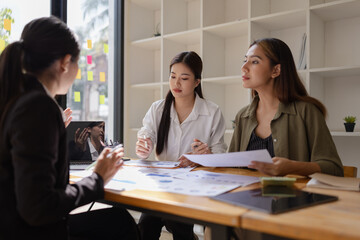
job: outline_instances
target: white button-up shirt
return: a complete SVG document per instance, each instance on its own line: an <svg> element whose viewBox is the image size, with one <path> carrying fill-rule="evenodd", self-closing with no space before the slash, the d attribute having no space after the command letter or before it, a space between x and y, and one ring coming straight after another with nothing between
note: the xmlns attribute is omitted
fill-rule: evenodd
<svg viewBox="0 0 360 240"><path fill-rule="evenodd" d="M91 156L93 161L97 160L97 159L99 156L99 154L93 145L90 139L90 136L87 140Z"/></svg>
<svg viewBox="0 0 360 240"><path fill-rule="evenodd" d="M158 160L167 161L177 161L179 157L183 154L191 151L191 144L195 138L207 144L213 153L222 153L226 151L227 147L224 141L225 123L220 108L215 104L210 101L201 98L196 94L195 102L192 111L186 119L180 124L173 102L171 107L170 118L170 129L169 129L167 146L160 155L155 156ZM138 137L144 138L143 136L150 138L153 143L154 151L157 140L158 126L159 126L163 110L165 103L165 99L154 102L146 114L143 120L143 126L138 133Z"/></svg>

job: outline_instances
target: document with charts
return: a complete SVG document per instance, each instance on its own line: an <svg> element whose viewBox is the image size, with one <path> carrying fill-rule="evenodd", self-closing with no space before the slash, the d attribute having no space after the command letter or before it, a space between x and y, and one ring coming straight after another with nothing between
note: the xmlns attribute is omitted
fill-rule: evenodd
<svg viewBox="0 0 360 240"><path fill-rule="evenodd" d="M189 195L204 196L214 196L231 190L238 187L248 185L259 181L259 178L239 175L216 173L205 171L193 171L189 172L189 170L180 168L174 169L165 169L141 167L123 167L104 188L120 191L138 189L152 191L170 192ZM72 176L83 177L90 175L92 171L78 171L71 173ZM73 177L71 181L76 181Z"/></svg>

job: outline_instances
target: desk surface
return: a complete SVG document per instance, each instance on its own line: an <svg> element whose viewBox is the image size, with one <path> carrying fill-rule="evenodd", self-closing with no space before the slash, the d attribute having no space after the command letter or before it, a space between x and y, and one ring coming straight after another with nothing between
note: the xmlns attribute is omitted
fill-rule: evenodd
<svg viewBox="0 0 360 240"><path fill-rule="evenodd" d="M303 190L312 192L338 196L339 200L334 202L328 203L275 215L266 214L256 211L248 211L242 215L242 228L293 238L306 239L325 239L330 240L347 239L360 239L360 192L341 191L309 188L304 188Z"/></svg>
<svg viewBox="0 0 360 240"><path fill-rule="evenodd" d="M134 207L180 216L227 226L243 228L287 237L307 239L360 239L360 193L356 192L329 190L327 189L304 188L308 179L303 178L299 178L296 183L297 187L308 191L338 196L340 201L323 204L276 215L272 215L216 201L206 197L190 196L179 194L138 190L119 192L114 192L107 189L105 193L105 199L111 201ZM246 175L251 176L264 176L259 173L244 169L222 168L200 168L198 169L217 172ZM259 183L243 188L239 188L234 191L239 191L257 188L261 185Z"/></svg>
<svg viewBox="0 0 360 240"><path fill-rule="evenodd" d="M109 190L105 190L105 200L107 200L146 209L173 214L179 216L188 217L207 222L209 222L210 218L212 223L235 227L241 227L241 216L248 211L247 209L234 206L205 197L193 196L180 194L161 192L157 192L141 190L136 190L120 192L116 192ZM216 172L238 174L253 176L261 176L260 173L244 169L218 168L207 168L199 167L198 170L210 170ZM253 184L252 186L240 189L247 189L259 187L259 184Z"/></svg>

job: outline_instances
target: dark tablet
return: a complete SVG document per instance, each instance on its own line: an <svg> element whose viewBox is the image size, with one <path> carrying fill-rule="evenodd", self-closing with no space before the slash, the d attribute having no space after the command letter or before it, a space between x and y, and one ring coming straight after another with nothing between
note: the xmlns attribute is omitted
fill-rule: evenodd
<svg viewBox="0 0 360 240"><path fill-rule="evenodd" d="M285 187L270 187L272 188L259 189L230 193L221 194L211 198L213 199L248 208L261 211L268 213L275 214L288 211L333 201L338 200L338 197L334 196L320 194L307 192L296 189Z"/></svg>

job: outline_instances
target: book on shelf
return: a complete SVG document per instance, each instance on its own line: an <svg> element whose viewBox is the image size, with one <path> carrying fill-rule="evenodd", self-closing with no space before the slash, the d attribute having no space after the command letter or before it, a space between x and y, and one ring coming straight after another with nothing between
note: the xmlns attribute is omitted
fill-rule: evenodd
<svg viewBox="0 0 360 240"><path fill-rule="evenodd" d="M302 70L306 69L306 47L307 37L306 33L304 33L302 38L300 54L298 66L298 70Z"/></svg>
<svg viewBox="0 0 360 240"><path fill-rule="evenodd" d="M355 191L360 191L360 178L346 177L341 177L320 173L316 173L309 176L312 178L307 184L307 187L314 187L332 189L344 190Z"/></svg>

